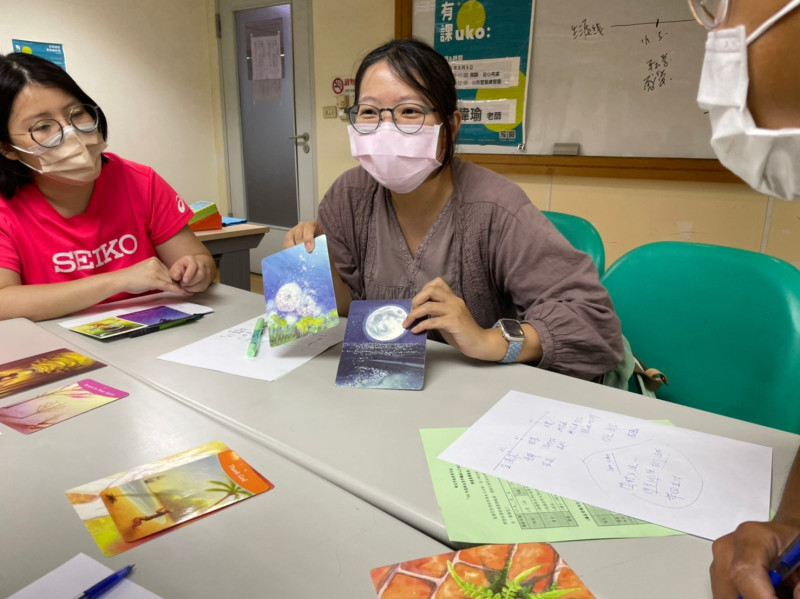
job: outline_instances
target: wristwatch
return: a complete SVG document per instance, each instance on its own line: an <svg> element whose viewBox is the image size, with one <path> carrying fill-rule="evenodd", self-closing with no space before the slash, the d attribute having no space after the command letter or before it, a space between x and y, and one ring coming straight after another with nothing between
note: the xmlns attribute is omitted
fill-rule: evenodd
<svg viewBox="0 0 800 599"><path fill-rule="evenodd" d="M525 332L520 322L514 319L500 318L493 326L493 328L499 328L503 336L509 343L509 348L504 358L499 362L504 363L512 363L516 362L522 348L523 343L525 339Z"/></svg>

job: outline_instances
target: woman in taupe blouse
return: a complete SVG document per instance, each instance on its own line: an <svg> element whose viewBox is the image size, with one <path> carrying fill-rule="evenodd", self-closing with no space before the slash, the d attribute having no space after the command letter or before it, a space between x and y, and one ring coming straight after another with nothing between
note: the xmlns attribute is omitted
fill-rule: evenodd
<svg viewBox="0 0 800 599"><path fill-rule="evenodd" d="M453 157L456 136L461 122L453 74L446 60L427 45L415 40L392 41L372 51L362 62L356 76L356 104L350 111L351 150L362 165L340 175L320 203L319 221L301 223L286 234L286 248L302 242L311 250L314 236L326 233L340 314L346 315L351 300L414 298L405 327L419 320L412 330L445 340L468 356L483 360L527 363L589 380L618 366L623 354L620 324L591 259L574 248L533 205L519 186L490 171Z"/></svg>

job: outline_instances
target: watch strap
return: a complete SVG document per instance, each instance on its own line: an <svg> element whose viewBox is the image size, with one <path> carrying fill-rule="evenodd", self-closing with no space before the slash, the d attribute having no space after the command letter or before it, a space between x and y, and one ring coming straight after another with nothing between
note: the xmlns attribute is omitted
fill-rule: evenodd
<svg viewBox="0 0 800 599"><path fill-rule="evenodd" d="M508 341L509 345L507 352L503 359L499 360L500 363L515 363L521 351L523 343L522 341L514 341L507 339L504 334L504 338ZM493 328L498 328L500 324L499 319L493 326Z"/></svg>

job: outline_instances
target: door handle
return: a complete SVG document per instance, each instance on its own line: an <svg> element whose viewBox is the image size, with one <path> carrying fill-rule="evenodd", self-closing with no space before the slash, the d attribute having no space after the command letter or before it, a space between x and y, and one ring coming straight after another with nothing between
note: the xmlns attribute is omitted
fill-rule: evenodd
<svg viewBox="0 0 800 599"><path fill-rule="evenodd" d="M302 146L304 153L310 153L310 148L307 142L308 142L310 137L308 133L305 132L300 135L289 136L288 139L291 140L295 140L295 143L298 144L302 141Z"/></svg>

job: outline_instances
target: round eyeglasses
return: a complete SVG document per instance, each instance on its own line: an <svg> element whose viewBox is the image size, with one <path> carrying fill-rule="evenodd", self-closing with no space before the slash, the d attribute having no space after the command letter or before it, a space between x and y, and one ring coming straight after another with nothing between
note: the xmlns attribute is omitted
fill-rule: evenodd
<svg viewBox="0 0 800 599"><path fill-rule="evenodd" d="M38 145L47 148L55 148L63 142L64 136L64 128L59 120L48 118L36 121L29 129L27 133L9 134L18 136L27 135ZM96 130L99 124L99 107L83 104L72 108L66 119L70 126L81 132L87 133Z"/></svg>
<svg viewBox="0 0 800 599"><path fill-rule="evenodd" d="M380 108L367 104L357 104L349 109L350 122L359 133L366 134L371 133L376 130L382 121L382 112L390 112L395 126L403 133L412 134L416 133L422 128L429 113L436 112L436 109L412 103L404 103L391 108Z"/></svg>
<svg viewBox="0 0 800 599"><path fill-rule="evenodd" d="M709 30L714 30L721 26L724 22L727 16L729 3L728 0L689 0L690 8L696 20L704 27Z"/></svg>

